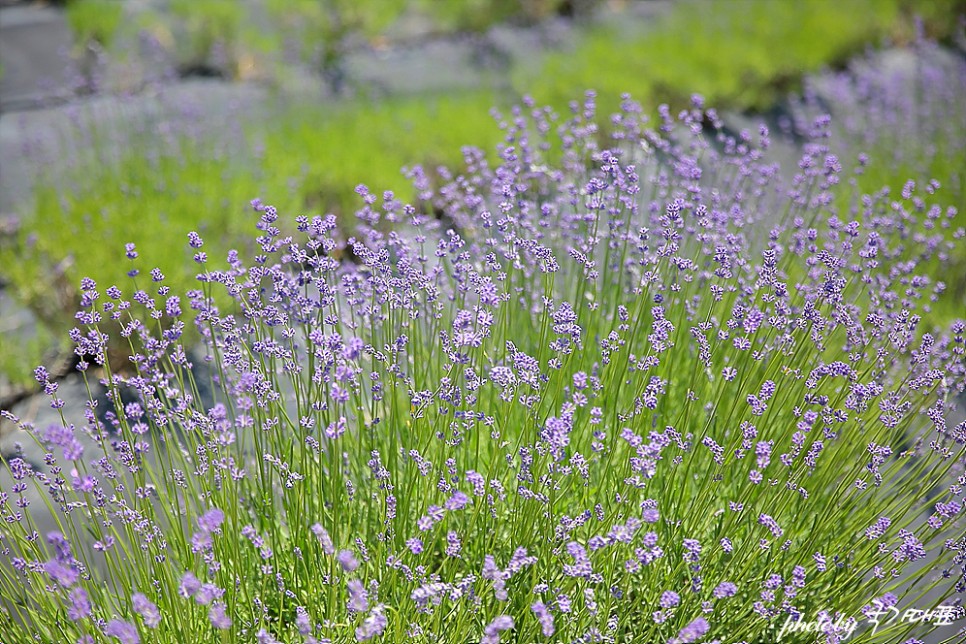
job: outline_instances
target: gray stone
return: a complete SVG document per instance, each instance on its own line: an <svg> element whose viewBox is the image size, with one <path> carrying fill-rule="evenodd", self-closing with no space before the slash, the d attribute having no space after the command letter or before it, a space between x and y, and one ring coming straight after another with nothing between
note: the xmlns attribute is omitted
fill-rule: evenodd
<svg viewBox="0 0 966 644"><path fill-rule="evenodd" d="M0 12L0 62L4 71L0 79L0 111L25 108L53 100L60 101L69 98L73 93L70 89L71 79L66 64L73 38L61 12L47 6L31 4L3 8Z"/></svg>

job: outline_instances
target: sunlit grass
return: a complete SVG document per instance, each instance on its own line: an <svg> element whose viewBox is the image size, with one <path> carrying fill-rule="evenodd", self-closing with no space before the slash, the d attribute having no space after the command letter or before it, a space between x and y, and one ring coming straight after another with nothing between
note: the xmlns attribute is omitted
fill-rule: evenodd
<svg viewBox="0 0 966 644"><path fill-rule="evenodd" d="M626 33L608 24L586 34L569 50L548 56L536 74L530 72L518 74L516 84L539 99L560 106L572 97L575 87L597 89L602 106L616 110L621 93L629 92L646 106L668 101L673 107L683 107L692 93L702 94L708 102L721 108L764 110L797 86L803 74L839 63L890 35L907 35L911 28L907 3L900 0L815 0L808 2L778 2L751 0L730 0L723 2L687 0L657 18L647 31ZM950 30L956 12L953 2L929 3L929 14L938 26L943 15Z"/></svg>

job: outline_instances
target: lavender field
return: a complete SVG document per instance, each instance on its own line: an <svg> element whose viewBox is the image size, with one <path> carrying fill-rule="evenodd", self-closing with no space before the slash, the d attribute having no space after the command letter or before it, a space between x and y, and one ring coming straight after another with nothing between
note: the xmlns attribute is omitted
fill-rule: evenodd
<svg viewBox="0 0 966 644"><path fill-rule="evenodd" d="M966 15L955 1L917 7L904 2L516 2L392 3L290 2L117 3L75 0L62 9L30 4L0 10L0 51L18 52L0 102L0 497L0 643L330 643L963 643L966 631ZM24 25L68 33L60 83L31 86L37 64ZM634 52L622 66L610 42Z"/></svg>

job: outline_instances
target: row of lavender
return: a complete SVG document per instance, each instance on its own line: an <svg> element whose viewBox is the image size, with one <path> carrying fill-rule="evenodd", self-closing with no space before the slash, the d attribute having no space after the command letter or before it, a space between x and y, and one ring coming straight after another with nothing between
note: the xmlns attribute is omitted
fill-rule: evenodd
<svg viewBox="0 0 966 644"><path fill-rule="evenodd" d="M126 289L86 281L74 339L85 376L102 380L116 404L103 423L93 403L75 427L42 368L36 373L64 422L34 431L50 451L43 471L11 458L14 487L0 497L0 581L11 641L483 641L754 641L772 639L788 618L821 619L827 642L845 640L862 616L895 606L933 609L966 592L963 498L966 424L947 425L945 416L966 378L963 321L941 331L924 327L922 316L943 296L944 283L920 270L955 256L962 218L943 192L948 176L867 193L859 187L868 159L838 156L828 117L807 122L809 141L790 181L771 157L768 129L727 136L716 113L700 104L649 129L640 107L627 99L621 113L601 120L590 95L565 118L527 103L507 116L497 164L469 147L461 172L410 170L424 208L360 187L359 230L345 239L332 217L297 217L293 229L257 200L259 254L209 261L199 235L188 236L200 269L198 290L171 293L159 271L136 273ZM189 325L202 334L217 401L203 401L183 339ZM863 635L870 641L899 642L925 625L898 621ZM29 504L34 485L59 527L38 535ZM131 365L107 364L107 345L118 339L131 345Z"/></svg>

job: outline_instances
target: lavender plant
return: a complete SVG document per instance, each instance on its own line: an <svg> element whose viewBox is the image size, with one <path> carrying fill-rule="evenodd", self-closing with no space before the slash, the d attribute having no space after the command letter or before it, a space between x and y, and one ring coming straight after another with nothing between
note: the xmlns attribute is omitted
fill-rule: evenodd
<svg viewBox="0 0 966 644"><path fill-rule="evenodd" d="M963 505L966 423L946 425L955 395L964 389L964 321L943 332L922 328L920 311L942 291L907 255L928 259L954 243L935 230L960 223L935 182L855 197L853 211L838 211L839 192L857 189L821 137L808 145L792 177L768 157L768 131L729 137L700 99L674 119L665 108L654 130L628 97L602 137L592 93L563 119L527 100L500 123L506 135L493 164L481 150L466 147L462 171L408 169L420 198L413 206L359 185L358 229L345 237L332 217L299 216L288 228L274 208L255 200L259 254L213 262L197 233L187 236L198 266L198 289L173 293L158 270L139 275L135 247L128 289L86 281L72 337L92 401L76 421L42 367L35 372L63 421L45 428L20 424L49 450L43 469L15 456L7 461L14 485L0 496L0 588L6 604L2 627L11 641L124 642L618 642L775 641L785 620L823 616L824 641L902 642L925 625L898 621L874 630L850 627L882 607L955 605L966 587ZM104 350L114 333L131 343L131 364L112 364ZM35 506L46 507L57 529L40 535ZM204 339L201 353L184 342L189 325ZM98 383L107 390L108 410L95 403Z"/></svg>
<svg viewBox="0 0 966 644"><path fill-rule="evenodd" d="M877 189L891 177L897 176L927 181L934 176L944 178L947 200L959 207L966 205L966 188L963 184L966 149L962 134L966 111L959 98L966 89L966 61L934 42L924 38L921 33L912 46L856 59L848 70L805 79L805 93L794 108L800 132L807 130L809 121L821 114L830 112L835 118L834 139L840 152L855 157L862 155L865 168L857 180L871 190Z"/></svg>
<svg viewBox="0 0 966 644"><path fill-rule="evenodd" d="M819 114L830 111L835 117L835 149L842 158L857 159L863 170L852 179L864 190L874 191L896 176L927 183L933 177L942 178L946 201L961 211L966 205L966 139L963 135L963 125L966 121L966 108L959 98L966 93L966 60L923 38L920 34L913 47L856 61L850 70L807 80L805 93L796 112L800 130L807 130L809 122ZM949 293L945 304L931 314L948 317L962 315L966 292L966 249L960 244L953 253L942 253L926 271L942 275ZM945 230L948 235L958 234L956 227Z"/></svg>

